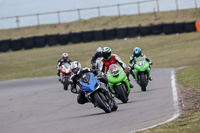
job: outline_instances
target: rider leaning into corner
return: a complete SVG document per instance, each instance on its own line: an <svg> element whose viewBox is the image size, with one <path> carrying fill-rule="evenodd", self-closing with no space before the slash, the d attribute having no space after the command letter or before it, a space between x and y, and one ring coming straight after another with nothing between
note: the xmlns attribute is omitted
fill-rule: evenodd
<svg viewBox="0 0 200 133"><path fill-rule="evenodd" d="M98 47L96 51L97 51L97 52L93 54L91 61L92 67L92 69L95 69L95 64L97 59L102 57L102 52L101 54L102 50L102 47Z"/></svg>
<svg viewBox="0 0 200 133"><path fill-rule="evenodd" d="M75 62L72 62L70 67L71 67L72 72L71 81L72 81L71 86L71 92L77 94L78 94L77 101L80 104L86 104L84 103L89 102L85 96L84 92L80 90L77 90L76 86L77 84L80 88L81 86L79 82L80 79L83 74L86 73L90 72L94 74L95 76L99 74L98 70L96 69L91 69L87 67L81 67L81 64L77 61L73 61ZM107 83L107 79L105 78L106 79L101 78L101 82Z"/></svg>
<svg viewBox="0 0 200 133"><path fill-rule="evenodd" d="M136 59L140 57L145 57L145 61L146 59L147 63L148 61L151 66L153 64L150 58L149 58L143 54L142 53L141 49L139 47L135 47L133 50L133 54L131 56L129 61L129 65L131 69L130 70L132 77L133 75L133 77L135 81L135 76L133 72L134 68L134 66L136 63ZM149 76L149 80L152 81L153 80L151 76ZM151 69L151 68L149 65L150 69Z"/></svg>
<svg viewBox="0 0 200 133"><path fill-rule="evenodd" d="M68 58L68 53L63 53L62 56L62 58L58 60L57 67L58 71L57 75L59 76L59 80L60 82L60 78L61 66L65 63L71 64L72 61Z"/></svg>
<svg viewBox="0 0 200 133"><path fill-rule="evenodd" d="M130 82L129 75L129 71L126 65L121 59L118 55L114 54L111 53L111 48L109 47L104 47L102 50L102 57L100 61L99 68L100 71L106 74L107 74L108 69L109 71L109 66L112 64L119 64L123 69L126 74L130 84L130 88L133 88L133 86Z"/></svg>

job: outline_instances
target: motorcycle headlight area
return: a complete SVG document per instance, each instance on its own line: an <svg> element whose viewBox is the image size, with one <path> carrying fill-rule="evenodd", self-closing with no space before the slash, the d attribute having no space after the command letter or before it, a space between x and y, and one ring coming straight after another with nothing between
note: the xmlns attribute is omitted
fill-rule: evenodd
<svg viewBox="0 0 200 133"><path fill-rule="evenodd" d="M111 71L111 74L115 74L114 75L119 73L119 70L114 70L116 71Z"/></svg>
<svg viewBox="0 0 200 133"><path fill-rule="evenodd" d="M135 67L140 68L140 66L136 64Z"/></svg>

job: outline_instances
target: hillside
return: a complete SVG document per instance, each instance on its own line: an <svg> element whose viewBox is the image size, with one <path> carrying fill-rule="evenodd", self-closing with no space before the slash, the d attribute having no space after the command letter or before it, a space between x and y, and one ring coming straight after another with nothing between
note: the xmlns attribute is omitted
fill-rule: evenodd
<svg viewBox="0 0 200 133"><path fill-rule="evenodd" d="M200 13L200 9L187 9L189 10L184 10L165 12L153 13L149 13L138 15L130 15L120 16L104 17L94 18L86 20L82 20L69 23L57 24L46 25L27 27L22 28L18 29L14 29L0 30L0 40L7 39L15 39L23 37L27 37L32 36L49 34L64 33L72 32L85 31L91 30L106 29L117 27L123 27L132 26L145 25L162 23L173 22L183 22L194 21L199 20Z"/></svg>

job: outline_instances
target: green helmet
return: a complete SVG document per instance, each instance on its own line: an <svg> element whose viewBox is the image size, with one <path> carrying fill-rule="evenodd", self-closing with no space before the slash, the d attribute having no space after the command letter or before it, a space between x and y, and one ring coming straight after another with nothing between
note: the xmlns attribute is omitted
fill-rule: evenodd
<svg viewBox="0 0 200 133"><path fill-rule="evenodd" d="M103 59L108 60L111 58L111 51L110 47L105 47L102 49L102 53Z"/></svg>

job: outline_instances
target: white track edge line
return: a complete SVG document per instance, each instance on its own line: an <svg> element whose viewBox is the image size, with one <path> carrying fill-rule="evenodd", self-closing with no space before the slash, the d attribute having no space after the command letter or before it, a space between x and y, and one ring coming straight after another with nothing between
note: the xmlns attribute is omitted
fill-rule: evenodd
<svg viewBox="0 0 200 133"><path fill-rule="evenodd" d="M171 83L172 91L173 99L174 115L169 119L165 121L149 127L141 129L134 131L129 132L132 133L133 133L137 131L142 131L156 127L160 125L166 124L167 123L173 120L174 120L180 116L180 113L181 111L179 107L178 92L177 94L176 79L174 69L171 71Z"/></svg>

